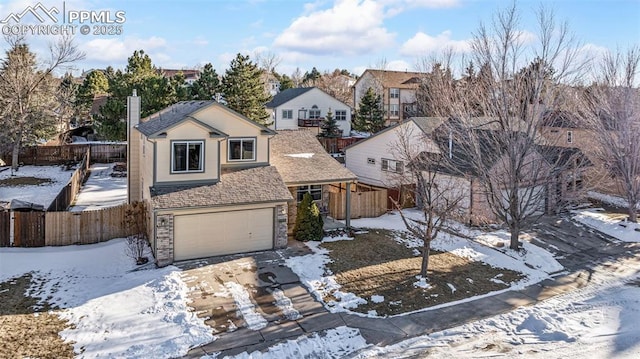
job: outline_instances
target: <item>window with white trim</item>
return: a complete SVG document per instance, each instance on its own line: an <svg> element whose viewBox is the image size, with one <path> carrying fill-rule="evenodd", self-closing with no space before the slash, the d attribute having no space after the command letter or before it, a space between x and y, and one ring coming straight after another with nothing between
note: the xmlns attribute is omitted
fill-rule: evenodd
<svg viewBox="0 0 640 359"><path fill-rule="evenodd" d="M401 173L404 171L404 166L402 161L398 161L389 159L381 159L381 167L382 171Z"/></svg>
<svg viewBox="0 0 640 359"><path fill-rule="evenodd" d="M321 116L321 110L315 105L313 105L311 109L309 111L309 119L319 119Z"/></svg>
<svg viewBox="0 0 640 359"><path fill-rule="evenodd" d="M239 139L232 139L228 140L228 160L233 162L240 161L251 161L255 160L255 144L256 140L252 138L241 138Z"/></svg>
<svg viewBox="0 0 640 359"><path fill-rule="evenodd" d="M345 110L336 110L335 113L335 120L340 121L346 121L347 119L347 111Z"/></svg>
<svg viewBox="0 0 640 359"><path fill-rule="evenodd" d="M282 110L282 119L293 119L292 110L290 109L286 109L288 110Z"/></svg>
<svg viewBox="0 0 640 359"><path fill-rule="evenodd" d="M171 173L177 173L202 172L204 171L204 141L172 141L172 148Z"/></svg>
<svg viewBox="0 0 640 359"><path fill-rule="evenodd" d="M400 93L400 89L398 88L390 88L390 98L399 98Z"/></svg>
<svg viewBox="0 0 640 359"><path fill-rule="evenodd" d="M392 116L396 117L399 116L399 105L395 104L390 104L389 109L389 115Z"/></svg>
<svg viewBox="0 0 640 359"><path fill-rule="evenodd" d="M298 186L297 193L297 201L300 202L302 201L305 193L309 193L314 201L321 201L322 199L322 185L307 185L303 186Z"/></svg>

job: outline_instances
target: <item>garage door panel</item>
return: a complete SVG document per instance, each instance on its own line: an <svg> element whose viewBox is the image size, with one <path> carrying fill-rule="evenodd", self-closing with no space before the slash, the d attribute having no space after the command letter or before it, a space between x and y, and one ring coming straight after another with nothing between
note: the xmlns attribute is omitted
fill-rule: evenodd
<svg viewBox="0 0 640 359"><path fill-rule="evenodd" d="M174 220L174 260L180 260L269 249L273 248L273 208L240 211L209 213L190 215L177 215Z"/></svg>

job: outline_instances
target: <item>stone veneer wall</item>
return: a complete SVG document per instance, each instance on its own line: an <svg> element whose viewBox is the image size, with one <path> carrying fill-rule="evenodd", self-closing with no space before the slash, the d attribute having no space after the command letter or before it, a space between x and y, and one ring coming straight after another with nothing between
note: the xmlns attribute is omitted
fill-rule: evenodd
<svg viewBox="0 0 640 359"><path fill-rule="evenodd" d="M173 214L166 214L164 215L158 215L156 221L156 253L156 263L158 267L163 267L173 263L174 255L174 218Z"/></svg>
<svg viewBox="0 0 640 359"><path fill-rule="evenodd" d="M287 209L288 205L279 205L275 207L276 214L275 233L274 246L276 249L281 248L286 248L288 243L288 213Z"/></svg>

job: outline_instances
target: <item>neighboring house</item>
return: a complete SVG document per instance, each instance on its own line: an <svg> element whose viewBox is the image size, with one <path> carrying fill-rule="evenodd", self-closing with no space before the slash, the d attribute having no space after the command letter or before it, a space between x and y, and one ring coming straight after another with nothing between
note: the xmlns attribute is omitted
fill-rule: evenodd
<svg viewBox="0 0 640 359"><path fill-rule="evenodd" d="M200 70L194 69L163 69L161 68L157 70L159 74L166 78L171 78L178 74L178 73L182 73L185 79L185 82L189 85L191 85L200 78Z"/></svg>
<svg viewBox="0 0 640 359"><path fill-rule="evenodd" d="M174 261L226 254L285 247L287 243L287 207L292 198L276 168L270 165L270 141L275 132L252 121L214 101L187 101L178 103L139 121L140 97L133 96L128 98L129 118L129 201L145 201L148 212L148 236L159 267Z"/></svg>
<svg viewBox="0 0 640 359"><path fill-rule="evenodd" d="M405 147L412 151L414 156L424 152L440 153L440 151L435 143L430 138L431 133L446 120L442 118L410 118L404 122L385 129L371 136L345 148L345 163L347 168L357 175L359 183L390 190L390 196L400 198L403 186L410 186L415 184L415 179L406 176L405 169L408 160L400 147ZM410 144L407 146L402 145L402 142ZM392 208L390 202L388 208Z"/></svg>
<svg viewBox="0 0 640 359"><path fill-rule="evenodd" d="M260 125L214 101L185 101L177 103L144 119L140 119L140 98L134 95L128 98L128 179L129 201L144 201L147 209L147 234L158 265L163 266L181 260L286 247L288 227L292 228L295 222L295 197L306 190L316 197L315 188L333 183L346 183L347 188L356 178L324 151L313 134L277 135L275 131Z"/></svg>
<svg viewBox="0 0 640 359"><path fill-rule="evenodd" d="M426 73L418 72L394 71L367 69L358 79L353 88L354 103L357 112L361 99L369 88L372 88L377 94L381 95L383 108L387 125L397 123L408 118L419 116L416 100L416 91Z"/></svg>
<svg viewBox="0 0 640 359"><path fill-rule="evenodd" d="M322 212L328 212L330 192L345 189L350 194L352 184L358 180L357 176L334 159L326 152L316 137L315 132L308 129L300 129L298 130L281 130L271 141L271 163L276 166L295 201L290 203L288 208L290 233L293 228L297 211L297 205L302 199L304 193L310 193ZM348 197L347 203L351 202Z"/></svg>
<svg viewBox="0 0 640 359"><path fill-rule="evenodd" d="M351 128L351 107L331 96L317 87L305 87L288 89L277 94L273 98L270 102L266 104L267 110L271 113L274 124L272 126L276 131L283 130L293 130L304 127L309 127L317 129L316 134L320 133L320 128L328 112L331 111L339 126L342 131L342 136L346 137L350 136Z"/></svg>
<svg viewBox="0 0 640 359"><path fill-rule="evenodd" d="M261 75L261 77L265 86L265 92L273 96L277 95L280 91L280 83L276 76L271 72L263 71Z"/></svg>

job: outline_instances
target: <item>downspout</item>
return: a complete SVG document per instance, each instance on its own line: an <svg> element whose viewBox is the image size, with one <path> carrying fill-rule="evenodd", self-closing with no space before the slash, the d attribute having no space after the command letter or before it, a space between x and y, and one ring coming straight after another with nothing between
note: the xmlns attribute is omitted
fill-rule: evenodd
<svg viewBox="0 0 640 359"><path fill-rule="evenodd" d="M351 226L350 225L351 215L351 182L347 182L346 185L346 204L345 223L348 230Z"/></svg>

